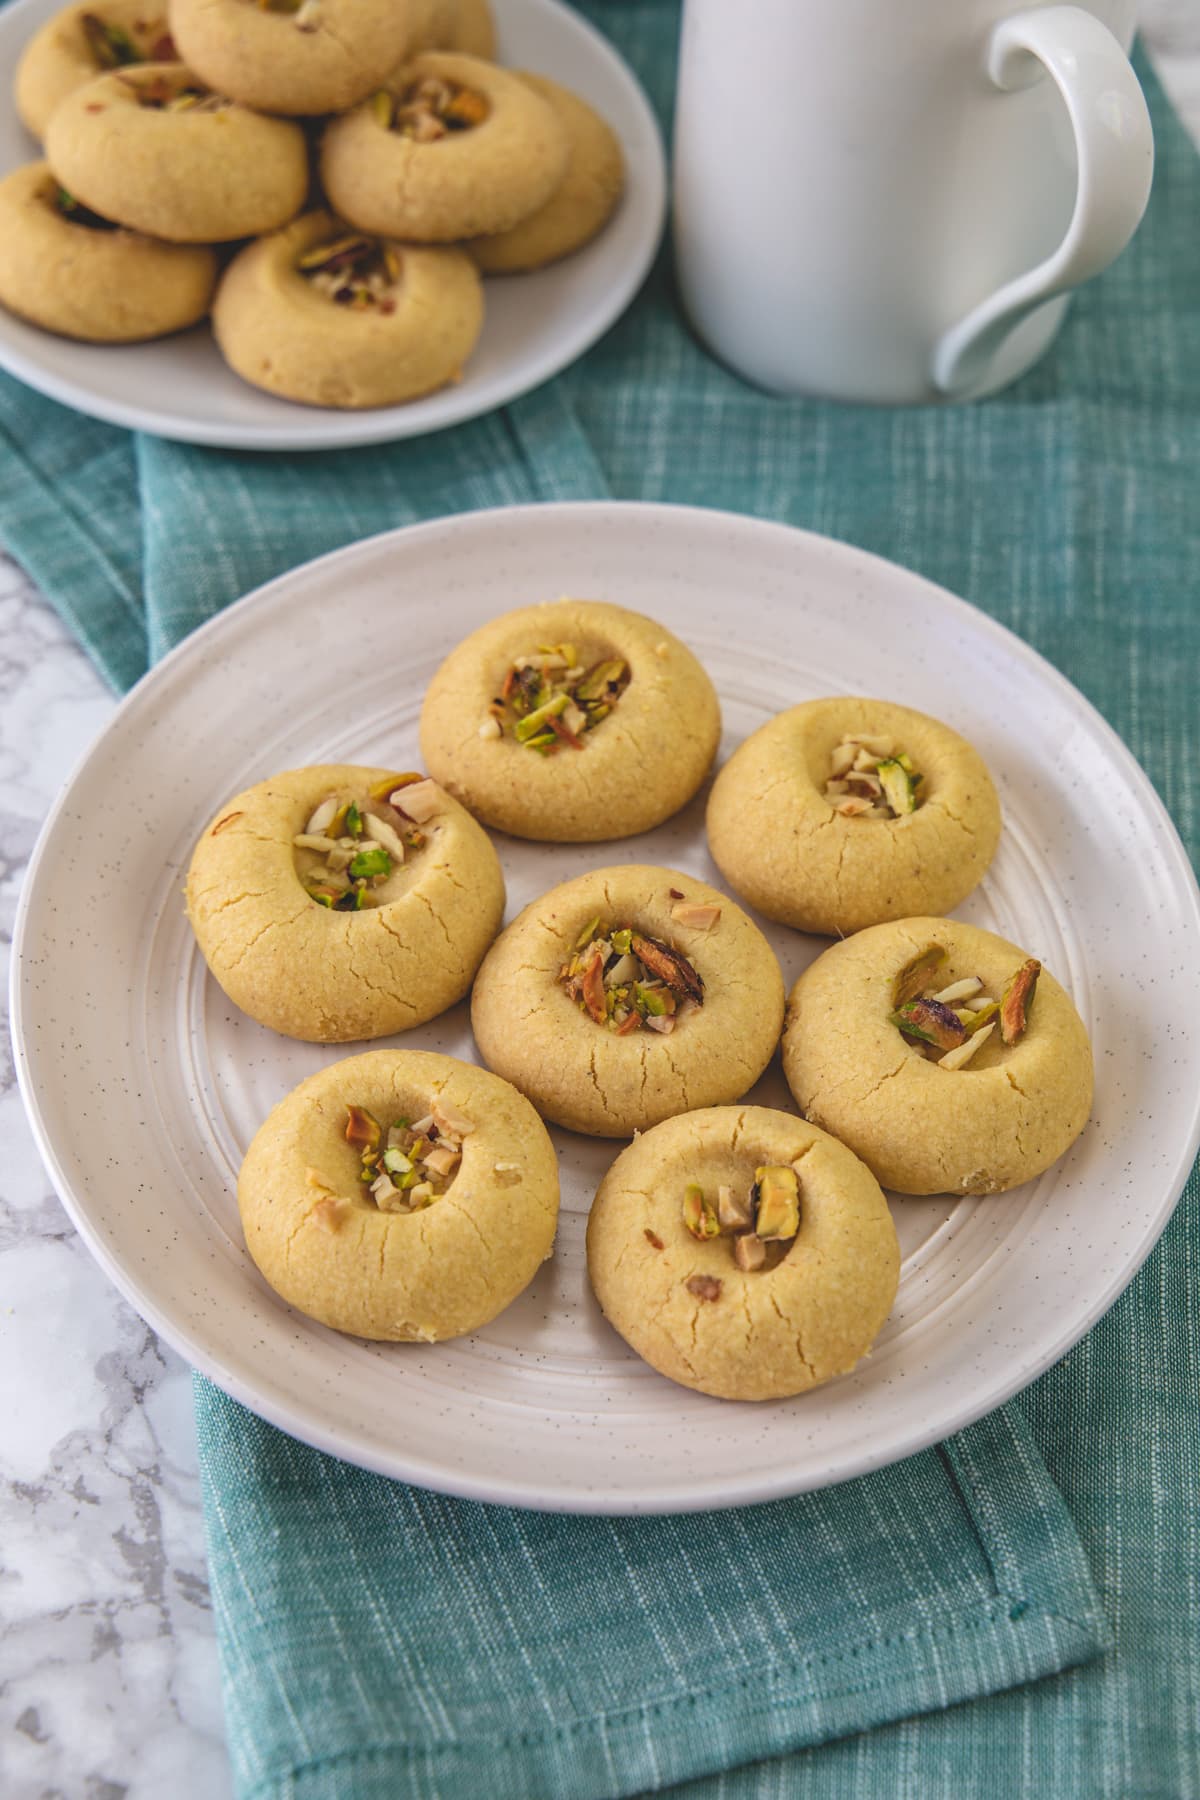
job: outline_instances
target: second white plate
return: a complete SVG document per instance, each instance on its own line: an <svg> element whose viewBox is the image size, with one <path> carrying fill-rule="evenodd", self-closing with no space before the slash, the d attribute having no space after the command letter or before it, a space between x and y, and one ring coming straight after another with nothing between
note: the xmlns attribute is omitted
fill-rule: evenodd
<svg viewBox="0 0 1200 1800"><path fill-rule="evenodd" d="M130 1301L183 1355L256 1411L306 1441L382 1472L449 1492L545 1508L600 1512L673 1511L771 1498L845 1479L910 1454L989 1411L1062 1355L1123 1289L1164 1226L1194 1158L1200 1122L1194 1072L1200 1024L1200 911L1194 878L1160 801L1120 741L1068 683L1009 633L922 578L838 543L754 520L687 509L602 503L479 513L387 534L295 570L211 621L157 667L126 700L56 805L33 860L15 929L13 1019L21 1084L47 1166L82 1235ZM1068 986L1092 1034L1098 1074L1094 1117L1071 1153L1037 1182L998 1198L894 1201L905 1261L897 1304L870 1359L854 1374L797 1400L758 1406L717 1402L675 1387L640 1363L602 1320L585 1280L584 1227L592 1194L618 1146L556 1131L565 1199L555 1254L523 1297L476 1337L435 1347L365 1345L292 1313L264 1284L244 1251L234 1195L240 1156L271 1105L306 1073L348 1052L287 1042L236 1013L208 976L183 916L180 887L196 834L228 794L280 767L333 759L417 767L416 722L427 681L453 642L497 612L567 591L627 604L663 620L695 649L715 679L725 716L724 754L774 711L811 695L854 690L896 697L966 730L998 778L1006 827L994 868L961 914L1030 948ZM623 843L572 848L498 840L513 912L564 876L616 860L659 861L720 881L705 851L702 798L659 831ZM465 1006L404 1038L404 1043L474 1057ZM767 928L789 982L823 945L781 928ZM753 1098L790 1107L778 1069L770 1070Z"/></svg>
<svg viewBox="0 0 1200 1800"><path fill-rule="evenodd" d="M55 337L0 309L0 366L49 397L107 422L185 442L237 449L302 451L372 444L431 433L489 412L541 384L581 355L625 311L651 264L660 238L665 210L665 160L651 107L631 71L601 34L557 0L494 0L499 36L498 61L549 75L582 95L608 120L622 141L628 184L614 219L593 243L572 258L532 275L489 279L485 284L485 325L460 384L406 405L352 412L298 406L243 383L225 364L207 326L144 345L102 348ZM63 0L21 0L0 9L0 78L11 90L13 70L23 46ZM0 176L41 154L9 106L0 111Z"/></svg>

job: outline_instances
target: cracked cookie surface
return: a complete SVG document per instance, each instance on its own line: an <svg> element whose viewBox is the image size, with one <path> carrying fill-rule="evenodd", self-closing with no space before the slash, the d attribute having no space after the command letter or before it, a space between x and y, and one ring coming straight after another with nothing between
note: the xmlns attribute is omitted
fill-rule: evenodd
<svg viewBox="0 0 1200 1800"><path fill-rule="evenodd" d="M431 772L486 824L522 838L561 842L585 842L624 837L650 829L678 811L695 794L712 761L720 737L720 712L713 684L691 651L666 628L638 613L605 602L565 599L512 611L471 633L443 663L428 688L420 721L421 751ZM506 682L519 659L536 660L543 647L551 654L566 644L590 671L608 661L621 664L625 684L607 716L582 734L580 750L567 743L550 755L541 755L517 737L502 701Z"/></svg>
<svg viewBox="0 0 1200 1800"><path fill-rule="evenodd" d="M504 887L498 858L482 829L452 798L429 782L431 811L418 823L426 841L388 879L386 902L348 911L315 899L303 883L295 842L328 794L345 790L366 794L394 777L388 769L347 765L318 765L278 774L232 798L206 827L193 855L187 882L187 912L210 971L232 1001L258 1022L289 1036L326 1044L381 1036L425 1022L462 998L503 917Z"/></svg>
<svg viewBox="0 0 1200 1800"><path fill-rule="evenodd" d="M601 868L555 888L528 906L501 935L481 966L472 995L472 1027L487 1065L519 1087L545 1116L568 1128L596 1136L621 1137L681 1112L734 1100L753 1086L775 1050L782 1020L783 986L779 964L761 932L728 897L690 876L648 864ZM653 959L666 966L656 944L684 959L701 982L701 1003L690 997L687 978L670 969L680 999L669 1035L645 1026L622 1031L628 1019L590 1014L561 974L596 919L602 927L644 933ZM685 922L690 908L709 921L699 926Z"/></svg>
<svg viewBox="0 0 1200 1800"><path fill-rule="evenodd" d="M305 1080L275 1107L253 1139L240 1170L238 1200L248 1250L264 1277L287 1302L335 1329L369 1339L431 1342L462 1335L484 1324L517 1298L552 1251L559 1200L557 1162L548 1135L530 1104L506 1082L473 1065L426 1052L381 1049L335 1062ZM360 1155L346 1134L347 1111L363 1107L380 1119L413 1119L447 1107L469 1128L461 1139L461 1159L443 1194L421 1211L383 1210L360 1178Z"/></svg>
<svg viewBox="0 0 1200 1800"><path fill-rule="evenodd" d="M998 797L983 760L966 740L936 719L893 703L852 696L810 701L777 715L745 741L719 772L710 795L706 822L710 851L733 889L768 917L799 929L825 934L847 934L890 919L952 910L977 886L994 855L1002 825ZM826 790L839 746L849 733L880 737L909 758L920 776L913 810L896 817L846 816Z"/></svg>
<svg viewBox="0 0 1200 1800"><path fill-rule="evenodd" d="M977 977L999 997L1027 959L1027 953L993 933L957 921L921 916L870 928L825 951L799 978L789 997L783 1044L784 1073L804 1116L844 1140L885 1186L903 1193L997 1194L1032 1179L1056 1161L1084 1129L1091 1107L1094 1068L1086 1030L1068 994L1042 969L1019 1041L1009 1044L995 1031L965 1066L944 1068L904 1037L893 1021L898 980L933 945L946 951L935 978L942 988Z"/></svg>
<svg viewBox="0 0 1200 1800"><path fill-rule="evenodd" d="M796 1395L853 1369L870 1347L893 1305L899 1276L899 1247L889 1209L878 1184L860 1160L827 1133L792 1115L764 1108L727 1106L671 1118L646 1132L618 1156L598 1190L588 1221L588 1276L608 1321L651 1366L680 1384L727 1399L760 1400ZM699 1242L683 1221L681 1205L688 1184L744 1189L762 1163L795 1167L800 1194L799 1229L774 1267L742 1269L734 1264L727 1235Z"/></svg>

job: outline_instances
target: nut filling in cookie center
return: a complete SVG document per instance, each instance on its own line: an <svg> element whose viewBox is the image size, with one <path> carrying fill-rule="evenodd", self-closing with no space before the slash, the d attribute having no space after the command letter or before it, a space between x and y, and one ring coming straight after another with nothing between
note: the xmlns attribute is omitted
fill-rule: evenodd
<svg viewBox="0 0 1200 1800"><path fill-rule="evenodd" d="M664 941L642 934L632 926L603 927L598 916L578 935L571 958L561 966L557 979L566 992L595 1023L606 1027L617 1035L629 1035L643 1027L669 1036L683 1014L704 1004L704 982L689 960Z"/></svg>
<svg viewBox="0 0 1200 1800"><path fill-rule="evenodd" d="M295 267L314 289L335 303L356 311L377 310L382 316L395 313L403 268L403 257L397 246L380 239L358 234L343 234L309 247L296 258Z"/></svg>
<svg viewBox="0 0 1200 1800"><path fill-rule="evenodd" d="M414 1120L397 1118L386 1127L370 1111L355 1105L348 1105L344 1137L360 1154L359 1180L367 1187L378 1210L392 1212L411 1212L425 1209L443 1197L451 1185L462 1161L463 1141L475 1128L474 1121L439 1099L424 1116Z"/></svg>
<svg viewBox="0 0 1200 1800"><path fill-rule="evenodd" d="M627 662L615 656L585 657L573 644L539 645L536 650L517 658L506 672L499 694L495 696L478 733L484 739L510 735L525 747L548 757L564 747L576 750L585 749L585 736L610 715L632 679Z"/></svg>
<svg viewBox="0 0 1200 1800"><path fill-rule="evenodd" d="M138 20L138 38L120 26L107 21L98 13L85 13L79 20L91 56L97 68L106 71L146 62L169 62L178 60L178 53L162 19L146 24Z"/></svg>
<svg viewBox="0 0 1200 1800"><path fill-rule="evenodd" d="M146 77L122 74L117 77L128 89L139 107L146 110L176 114L185 112L213 114L227 110L234 104L226 97L165 73Z"/></svg>
<svg viewBox="0 0 1200 1800"><path fill-rule="evenodd" d="M385 905L398 897L399 885L396 879L402 867L426 846L427 833L422 829L437 806L438 792L433 782L415 775L389 777L368 794L328 794L313 811L303 831L292 838L297 875L313 902L332 910L353 912Z"/></svg>
<svg viewBox="0 0 1200 1800"><path fill-rule="evenodd" d="M430 143L472 129L486 121L491 105L484 94L464 84L434 76L424 76L410 83L398 92L380 88L372 97L371 106L375 119L385 129L417 143Z"/></svg>
<svg viewBox="0 0 1200 1800"><path fill-rule="evenodd" d="M795 1167L779 1165L756 1166L753 1182L744 1193L729 1185L720 1185L713 1191L694 1183L686 1185L682 1205L682 1222L694 1239L704 1242L723 1236L729 1237L734 1266L744 1271L770 1270L783 1261L794 1243L800 1224L800 1190ZM684 1284L701 1299L719 1299L721 1281L710 1275L693 1275ZM655 1242L647 1229L647 1240Z"/></svg>
<svg viewBox="0 0 1200 1800"><path fill-rule="evenodd" d="M1027 959L1011 977L998 1001L987 993L985 983L977 974L963 977L934 992L935 978L946 958L945 948L934 944L910 961L896 978L890 1019L906 1041L944 1069L952 1071L964 1068L998 1027L1003 1045L1014 1046L1025 1032L1041 966L1035 959Z"/></svg>
<svg viewBox="0 0 1200 1800"><path fill-rule="evenodd" d="M903 750L899 750L891 737L862 734L847 734L832 752L824 793L836 812L844 816L888 820L912 814L921 803L917 792L924 778Z"/></svg>

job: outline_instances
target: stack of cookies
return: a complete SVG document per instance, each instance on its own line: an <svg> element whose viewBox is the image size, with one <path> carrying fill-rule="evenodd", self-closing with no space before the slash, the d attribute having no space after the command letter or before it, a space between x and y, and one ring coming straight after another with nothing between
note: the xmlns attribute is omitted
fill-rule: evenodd
<svg viewBox="0 0 1200 1800"><path fill-rule="evenodd" d="M85 0L56 16L31 41L17 69L16 107L46 156L0 181L0 304L50 331L96 343L127 343L169 334L211 315L217 344L242 378L283 398L322 406L366 408L410 400L458 379L483 327L482 275L534 270L578 250L604 226L622 193L623 163L615 134L583 100L544 77L499 68L487 0L170 0L164 12L132 0Z"/></svg>

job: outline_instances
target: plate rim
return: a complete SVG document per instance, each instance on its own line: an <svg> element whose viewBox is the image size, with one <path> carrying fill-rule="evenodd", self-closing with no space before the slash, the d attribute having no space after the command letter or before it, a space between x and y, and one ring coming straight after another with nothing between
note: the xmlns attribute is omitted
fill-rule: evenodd
<svg viewBox="0 0 1200 1800"><path fill-rule="evenodd" d="M264 1420L314 1448L377 1473L461 1498L540 1511L596 1516L633 1516L724 1509L785 1498L859 1478L936 1444L997 1409L1062 1359L1125 1291L1166 1229L1200 1149L1200 1087L1195 1092L1189 1132L1162 1183L1164 1195L1121 1267L1028 1363L990 1385L983 1400L965 1398L913 1432L900 1453L864 1450L846 1458L835 1475L797 1465L739 1486L736 1479L693 1499L647 1484L635 1504L623 1495L614 1506L603 1493L578 1487L541 1506L512 1478L445 1469L409 1452L385 1458L369 1444L349 1442L262 1393L189 1328L179 1328L104 1241L69 1182L37 1102L26 1044L27 1016L22 975L35 893L59 817L69 803L75 785L111 734L149 701L178 668L274 599L300 576L308 579L394 544L461 528L488 531L498 526L535 529L537 518L582 522L602 514L663 520L678 527L735 529L802 546L887 579L896 571L922 584L936 600L1032 669L1096 730L1145 806L1174 870L1192 929L1200 929L1200 883L1169 812L1145 770L1103 714L1062 672L1005 625L918 571L847 542L789 524L716 508L624 500L591 500L501 506L439 517L372 534L297 565L243 595L184 638L131 688L73 766L46 815L27 867L14 918L10 980L11 1031L18 1084L39 1154L69 1217L95 1259L135 1311L195 1369Z"/></svg>
<svg viewBox="0 0 1200 1800"><path fill-rule="evenodd" d="M416 402L436 401L443 410L433 422L411 424L413 403L357 411L296 405L296 424L230 427L202 422L165 410L89 395L87 405L80 404L81 388L70 378L46 370L0 335L0 369L32 390L88 418L173 442L246 452L302 454L421 439L490 414L535 391L581 357L610 330L632 303L658 255L665 229L667 205L667 166L662 131L641 81L613 43L588 18L557 0L516 0L533 14L552 14L586 46L592 59L608 66L638 112L653 154L636 172L647 210L646 234L588 322L567 333L550 352L540 351L528 360L524 372L500 380L491 399L472 398L469 379ZM10 0L0 8L0 65L13 20L48 8L48 0ZM494 0L499 10L512 0Z"/></svg>

